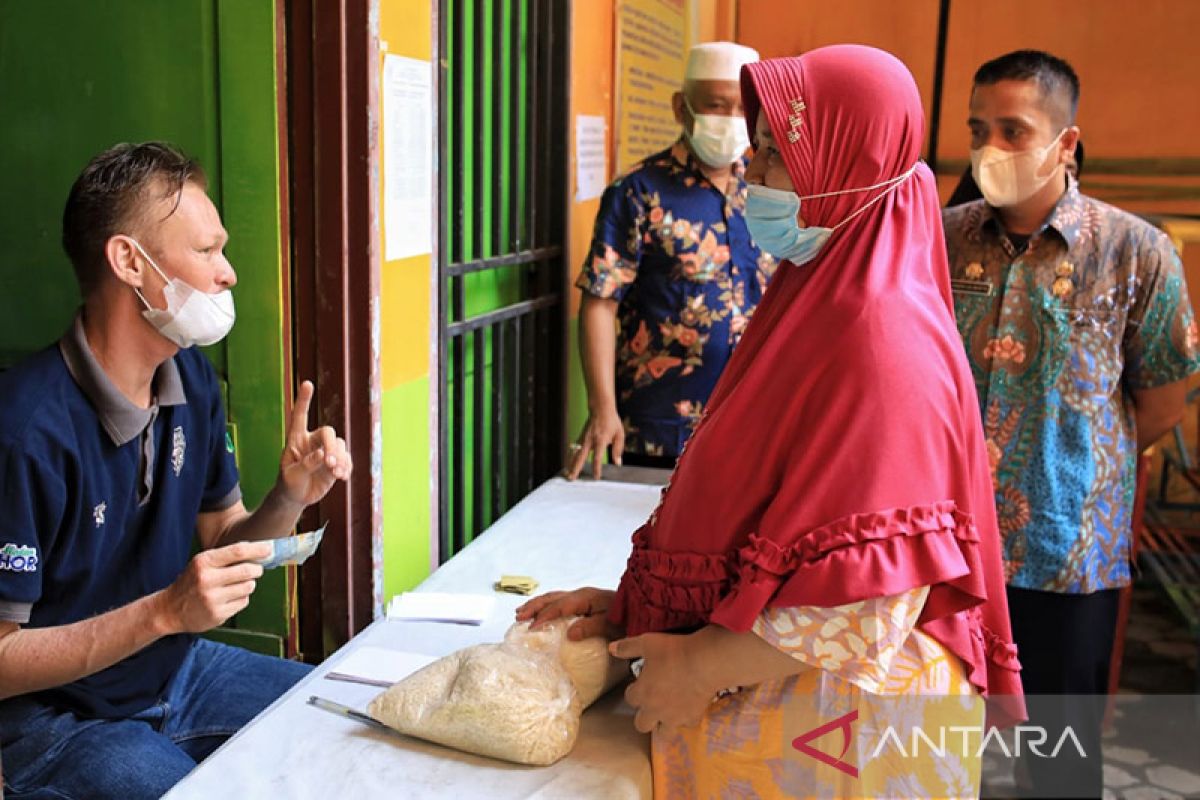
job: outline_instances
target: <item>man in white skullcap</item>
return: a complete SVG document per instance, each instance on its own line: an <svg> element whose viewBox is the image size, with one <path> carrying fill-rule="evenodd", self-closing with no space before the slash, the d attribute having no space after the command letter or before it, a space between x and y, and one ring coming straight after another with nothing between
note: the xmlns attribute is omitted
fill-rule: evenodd
<svg viewBox="0 0 1200 800"><path fill-rule="evenodd" d="M608 187L602 199L589 254L576 284L583 292L580 316L580 344L590 415L567 461L567 477L577 477L591 457L596 478L607 450L613 463L671 467L700 417L708 398L775 269L775 261L752 242L744 221L746 152L750 144L741 105L740 72L744 64L759 60L756 51L732 42L712 42L695 46L690 50L683 88L672 97L673 110L683 132L671 147L647 158Z"/></svg>

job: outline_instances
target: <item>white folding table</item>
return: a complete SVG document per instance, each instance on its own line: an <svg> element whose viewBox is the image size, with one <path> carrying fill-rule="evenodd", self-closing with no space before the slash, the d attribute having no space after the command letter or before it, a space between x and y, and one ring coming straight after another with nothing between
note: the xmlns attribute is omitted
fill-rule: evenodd
<svg viewBox="0 0 1200 800"><path fill-rule="evenodd" d="M648 738L634 731L631 711L616 690L586 711L576 746L569 756L551 767L531 768L473 756L422 741L379 731L307 704L314 694L362 710L380 688L323 678L356 648L371 646L439 656L472 644L500 641L523 597L498 593L494 613L480 626L378 619L203 762L166 796L172 800L223 797L301 800L305 798L369 800L373 798L546 798L651 798ZM541 486L420 585L418 591L489 593L501 574L531 575L540 582L538 593L587 585L614 588L624 568L633 531L644 522L659 498L659 486L606 480L569 482L556 478ZM645 480L647 473L628 470L623 474Z"/></svg>

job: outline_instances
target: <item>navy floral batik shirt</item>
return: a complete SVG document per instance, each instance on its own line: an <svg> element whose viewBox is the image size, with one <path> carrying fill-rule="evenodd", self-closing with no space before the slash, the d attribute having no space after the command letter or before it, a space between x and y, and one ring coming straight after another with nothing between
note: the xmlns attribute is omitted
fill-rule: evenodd
<svg viewBox="0 0 1200 800"><path fill-rule="evenodd" d="M576 285L593 296L619 300L616 376L617 406L626 430L626 453L677 457L699 418L716 383L774 271L777 262L753 244L743 217L746 193L745 161L738 161L724 194L703 176L699 165L681 140L670 148L646 159L608 187L603 196L590 252Z"/></svg>

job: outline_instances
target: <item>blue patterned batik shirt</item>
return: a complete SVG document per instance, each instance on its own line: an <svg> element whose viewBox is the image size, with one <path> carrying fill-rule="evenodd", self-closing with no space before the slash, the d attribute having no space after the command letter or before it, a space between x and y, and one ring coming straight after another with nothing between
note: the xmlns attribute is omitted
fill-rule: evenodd
<svg viewBox="0 0 1200 800"><path fill-rule="evenodd" d="M1199 368L1197 331L1178 254L1165 234L1137 217L1081 194L1073 179L1048 219L1020 253L1003 231L998 216L981 200L947 210L944 214L957 323L965 343L981 405L1003 543L1006 575L1010 587L1082 594L1128 585L1137 447L1132 391L1180 381Z"/></svg>

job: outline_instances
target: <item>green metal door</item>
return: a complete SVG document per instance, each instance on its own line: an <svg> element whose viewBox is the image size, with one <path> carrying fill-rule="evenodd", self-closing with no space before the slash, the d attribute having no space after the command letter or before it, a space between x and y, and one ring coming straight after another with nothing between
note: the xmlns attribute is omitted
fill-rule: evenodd
<svg viewBox="0 0 1200 800"><path fill-rule="evenodd" d="M440 481L439 559L444 562L561 466L565 341L563 267L565 232L569 4L554 0L441 0L439 18L441 55L439 164L441 229L439 253L440 291Z"/></svg>
<svg viewBox="0 0 1200 800"><path fill-rule="evenodd" d="M90 157L116 142L159 139L173 142L201 161L210 179L210 193L231 236L227 252L240 277L235 293L240 314L231 337L208 352L227 385L227 409L235 437L247 506L257 505L275 479L284 427L284 282L281 258L276 83L276 33L274 0L0 0L0 225L0 368L54 341L65 330L79 302L74 276L59 244L62 208L71 184ZM218 635L266 652L282 653L288 626L288 595L284 571L278 569L260 580L252 605Z"/></svg>

